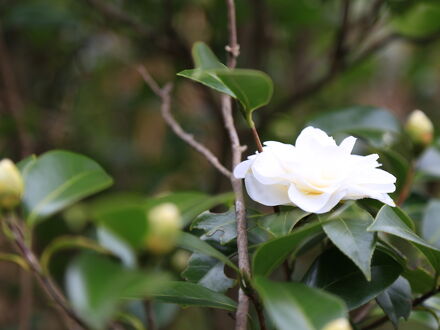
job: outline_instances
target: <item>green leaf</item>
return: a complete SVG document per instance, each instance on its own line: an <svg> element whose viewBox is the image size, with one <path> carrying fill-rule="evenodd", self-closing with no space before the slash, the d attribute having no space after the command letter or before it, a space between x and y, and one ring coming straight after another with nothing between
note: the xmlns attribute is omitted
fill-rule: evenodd
<svg viewBox="0 0 440 330"><path fill-rule="evenodd" d="M415 269L405 269L403 275L409 282L411 286L412 291L415 293L423 294L429 291L434 287L435 283L435 279L427 272L421 268Z"/></svg>
<svg viewBox="0 0 440 330"><path fill-rule="evenodd" d="M414 225L411 220L406 215L406 214L397 207L393 208L388 206L383 206L377 215L375 220L372 225L368 229L368 231L378 231L387 233L401 238L410 242L420 250L424 254L436 271L440 271L440 250L438 249L421 238L414 233Z"/></svg>
<svg viewBox="0 0 440 330"><path fill-rule="evenodd" d="M285 283L273 282L261 277L256 277L254 281L254 285L261 298L266 309L272 320L278 329L283 330L316 330L323 329L331 322L337 320L347 318L347 311L344 302L338 298L322 291L318 289L311 288L301 283Z"/></svg>
<svg viewBox="0 0 440 330"><path fill-rule="evenodd" d="M237 98L233 91L228 88L220 79L216 74L215 71L210 70L198 69L187 69L189 70L184 70L178 73L177 75L182 77L187 78L202 84L221 93L226 94L234 98Z"/></svg>
<svg viewBox="0 0 440 330"><path fill-rule="evenodd" d="M440 31L440 5L434 2L430 3L424 3L420 3L416 5L411 9L402 14L397 16L391 21L392 25L396 31L402 34L413 37L422 37Z"/></svg>
<svg viewBox="0 0 440 330"><path fill-rule="evenodd" d="M311 121L308 125L319 128L331 135L335 135L338 133L350 134L364 138L371 142L374 145L380 146L387 143L391 136L389 136L399 134L401 130L401 126L398 120L388 111L384 109L366 106L356 106L332 112L326 113Z"/></svg>
<svg viewBox="0 0 440 330"><path fill-rule="evenodd" d="M434 178L440 178L440 149L438 141L435 145L427 149L421 156L417 162L416 166L417 170L425 174Z"/></svg>
<svg viewBox="0 0 440 330"><path fill-rule="evenodd" d="M226 276L224 272L224 263L220 262L216 259L199 253L193 253L189 260L187 267L182 274L185 279L194 283L196 283L216 292L224 292L234 285L234 281Z"/></svg>
<svg viewBox="0 0 440 330"><path fill-rule="evenodd" d="M101 246L112 252L115 256L119 257L124 265L129 268L136 268L138 263L137 256L133 247L116 234L104 227L97 227L97 238Z"/></svg>
<svg viewBox="0 0 440 330"><path fill-rule="evenodd" d="M29 224L33 225L40 221L84 198L96 193L110 186L113 182L110 176L94 161L84 156L66 151L51 151L39 157L26 168L25 181L25 193L23 202L28 213L26 220Z"/></svg>
<svg viewBox="0 0 440 330"><path fill-rule="evenodd" d="M209 47L205 43L201 42L195 42L192 48L192 55L196 68L207 70L212 69L222 69L227 67L219 61L219 60Z"/></svg>
<svg viewBox="0 0 440 330"><path fill-rule="evenodd" d="M402 271L402 267L391 257L387 254L377 249L373 256L371 268L371 281L367 281L361 271L344 255L338 249L334 248L325 252L317 258L305 276L303 281L308 285L323 289L338 296L344 300L350 310L354 309L364 304L373 299L396 280Z"/></svg>
<svg viewBox="0 0 440 330"><path fill-rule="evenodd" d="M237 237L236 222L235 208L231 208L230 210L224 213L219 213L205 212L198 216L191 225L191 229L202 229L205 233L200 239L205 239L214 240L219 242L223 245L227 244L233 240Z"/></svg>
<svg viewBox="0 0 440 330"><path fill-rule="evenodd" d="M261 228L268 232L272 237L278 237L288 235L292 230L295 225L302 219L311 214L298 208L296 208L290 211L285 211L277 213L274 213L262 216L255 219L256 224Z"/></svg>
<svg viewBox="0 0 440 330"><path fill-rule="evenodd" d="M255 275L268 276L273 271L292 253L296 253L303 245L307 241L317 236L321 231L321 225L317 222L300 228L289 235L277 238L264 243L258 248L254 254L252 263L253 267L253 272Z"/></svg>
<svg viewBox="0 0 440 330"><path fill-rule="evenodd" d="M73 307L80 316L92 329L104 329L106 325L114 315L117 310L117 306L122 303L124 299L133 297L140 298L150 297L168 283L167 278L164 274L147 274L142 272L129 270L124 268L119 264L100 256L89 254L84 254L74 260L74 262L68 267L66 275L66 286L69 299Z"/></svg>
<svg viewBox="0 0 440 330"><path fill-rule="evenodd" d="M224 263L234 269L238 271L238 269L236 265L224 255L220 252L204 241L197 237L185 232L180 235L178 244L181 248L189 250L193 252L203 254L215 258L220 261Z"/></svg>
<svg viewBox="0 0 440 330"><path fill-rule="evenodd" d="M400 318L408 319L412 308L412 299L411 288L409 282L404 278L400 276L393 284L377 296L376 300L380 306L384 311L393 324L397 327Z"/></svg>
<svg viewBox="0 0 440 330"><path fill-rule="evenodd" d="M208 289L200 285L187 282L169 282L166 287L159 290L154 294L154 298L159 301L187 306L191 306L208 307L222 309L230 311L234 311L236 309L236 305L235 301L220 293Z"/></svg>
<svg viewBox="0 0 440 330"><path fill-rule="evenodd" d="M340 213L332 214L324 218L320 217L324 231L332 242L339 248L339 250L352 260L359 268L365 276L367 280L371 280L371 260L375 247L375 234L366 230L373 221L372 216L367 212L354 205Z"/></svg>
<svg viewBox="0 0 440 330"><path fill-rule="evenodd" d="M235 94L235 98L239 100L245 111L248 116L256 109L268 104L273 94L273 83L270 77L266 74L260 71L247 69L240 69L228 70L216 70L216 74L223 83L226 86Z"/></svg>
<svg viewBox="0 0 440 330"><path fill-rule="evenodd" d="M440 248L440 200L434 199L429 202L424 214L421 229L422 237L432 244L438 248Z"/></svg>

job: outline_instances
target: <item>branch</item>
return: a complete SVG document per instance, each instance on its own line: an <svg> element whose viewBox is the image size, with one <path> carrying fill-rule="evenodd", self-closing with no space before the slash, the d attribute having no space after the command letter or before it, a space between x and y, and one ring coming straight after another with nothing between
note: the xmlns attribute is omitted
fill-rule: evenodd
<svg viewBox="0 0 440 330"><path fill-rule="evenodd" d="M414 308L420 305L428 299L440 292L440 287L426 293L418 298L414 299L412 303L412 308ZM386 315L368 325L364 326L366 327L361 328L361 330L370 330L375 328L385 323L390 319L386 316Z"/></svg>
<svg viewBox="0 0 440 330"><path fill-rule="evenodd" d="M22 230L17 223L14 217L8 217L6 220L9 229L13 235L14 242L19 252L25 260L48 295L53 301L64 316L71 320L82 329L88 329L87 325L80 319L69 305L66 299L49 276L45 275L37 258L31 249L26 244L24 235Z"/></svg>
<svg viewBox="0 0 440 330"><path fill-rule="evenodd" d="M138 66L137 70L140 74L146 83L152 90L162 101L161 112L163 118L176 135L200 153L220 172L225 176L229 178L233 175L231 172L219 162L218 158L206 147L202 144L194 139L192 135L184 131L183 129L170 112L171 104L171 99L170 95L172 88L171 84L166 85L164 88L160 88L154 79L150 75L144 66Z"/></svg>

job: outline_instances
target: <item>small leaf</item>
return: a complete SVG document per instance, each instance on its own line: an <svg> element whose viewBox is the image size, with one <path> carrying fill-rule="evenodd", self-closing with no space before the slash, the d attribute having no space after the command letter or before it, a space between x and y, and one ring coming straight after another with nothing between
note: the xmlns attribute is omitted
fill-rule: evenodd
<svg viewBox="0 0 440 330"><path fill-rule="evenodd" d="M86 321L89 326L94 329L103 329L115 314L118 305L122 303L123 299L130 298L141 298L150 297L168 283L167 277L163 274L148 274L123 268L120 264L114 262L104 257L90 254L84 254L74 260L74 262L67 268L66 279L67 292L72 305L81 318Z"/></svg>
<svg viewBox="0 0 440 330"><path fill-rule="evenodd" d="M238 269L236 265L224 255L220 252L204 241L197 237L185 232L180 235L178 245L179 246L184 249L190 250L190 251L206 255L215 258L220 261L224 263L234 269L238 271Z"/></svg>
<svg viewBox="0 0 440 330"><path fill-rule="evenodd" d="M195 66L198 68L206 70L211 69L222 69L227 67L219 61L219 60L209 47L205 43L201 42L195 42L192 48L192 54Z"/></svg>
<svg viewBox="0 0 440 330"><path fill-rule="evenodd" d="M369 213L354 205L339 214L332 214L328 217L320 218L324 231L333 243L347 256L356 264L363 273L368 281L371 280L371 260L375 247L375 234L366 230L374 220Z"/></svg>
<svg viewBox="0 0 440 330"><path fill-rule="evenodd" d="M440 271L440 250L427 242L415 234L413 230L414 226L412 222L403 211L396 207L394 208L387 206L383 206L377 215L375 220L372 225L368 229L368 231L378 231L387 233L401 238L410 242L420 250L424 254L436 271Z"/></svg>
<svg viewBox="0 0 440 330"><path fill-rule="evenodd" d="M233 311L236 309L236 305L235 301L220 293L208 289L200 285L187 282L169 282L166 287L159 290L154 294L154 298L159 301L187 306L195 306L215 308Z"/></svg>
<svg viewBox="0 0 440 330"><path fill-rule="evenodd" d="M361 271L344 255L336 248L328 250L318 257L308 271L303 281L308 285L323 289L338 296L344 300L350 310L354 309L364 304L373 299L396 280L402 271L402 267L391 257L387 254L377 249L373 256L371 268L371 281L367 281Z"/></svg>
<svg viewBox="0 0 440 330"><path fill-rule="evenodd" d="M29 224L33 225L40 221L84 198L96 193L110 186L113 181L103 169L94 161L84 156L66 151L52 151L42 155L25 167L25 193L23 202L28 213L26 220Z"/></svg>
<svg viewBox="0 0 440 330"><path fill-rule="evenodd" d="M433 199L429 202L424 214L423 218L421 231L422 233L422 237L430 243L434 245L438 248L440 248L440 200Z"/></svg>
<svg viewBox="0 0 440 330"><path fill-rule="evenodd" d="M268 276L273 271L292 253L296 253L305 242L317 236L321 231L321 225L317 222L316 222L298 229L289 235L270 240L259 247L254 254L252 263L253 267L253 271L255 275Z"/></svg>
<svg viewBox="0 0 440 330"><path fill-rule="evenodd" d="M409 282L404 278L400 276L394 283L380 294L376 299L381 308L382 308L395 327L397 327L400 318L408 319L412 308L412 299L411 288Z"/></svg>
<svg viewBox="0 0 440 330"><path fill-rule="evenodd" d="M219 242L223 245L227 244L233 240L237 237L235 208L231 208L230 210L224 213L213 213L208 211L203 213L197 217L191 225L191 229L202 229L205 233L200 239L205 239L214 240Z"/></svg>
<svg viewBox="0 0 440 330"><path fill-rule="evenodd" d="M182 77L187 78L202 84L221 93L226 94L234 98L237 98L233 91L228 88L219 78L214 71L199 69L187 69L189 70L184 70L178 73L177 75Z"/></svg>
<svg viewBox="0 0 440 330"><path fill-rule="evenodd" d="M265 307L272 320L278 329L283 330L317 330L324 329L330 322L347 317L347 311L344 302L338 298L322 291L318 289L311 288L301 283L285 283L273 282L261 277L256 277L254 281L255 287L262 299Z"/></svg>
<svg viewBox="0 0 440 330"><path fill-rule="evenodd" d="M224 272L224 263L220 262L216 259L199 253L193 253L189 260L187 267L182 274L185 279L194 283L197 283L211 290L218 292L224 292L234 285L234 281L226 276Z"/></svg>

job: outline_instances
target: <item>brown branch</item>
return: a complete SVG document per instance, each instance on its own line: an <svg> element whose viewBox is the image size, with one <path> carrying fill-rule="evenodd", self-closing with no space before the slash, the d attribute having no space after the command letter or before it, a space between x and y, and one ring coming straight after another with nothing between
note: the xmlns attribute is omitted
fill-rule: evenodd
<svg viewBox="0 0 440 330"><path fill-rule="evenodd" d="M414 299L412 303L412 308L414 308L420 305L428 299L440 292L440 287L438 287L424 294L418 298ZM377 320L361 328L361 330L370 330L376 328L390 320L389 319L386 315Z"/></svg>
<svg viewBox="0 0 440 330"><path fill-rule="evenodd" d="M171 99L170 95L172 88L172 84L167 84L164 88L160 88L154 79L150 75L144 66L138 66L138 71L146 83L152 90L162 101L161 112L163 118L176 135L200 153L220 172L226 177L230 178L232 174L229 170L220 163L218 159L209 149L199 142L195 140L193 136L185 131L183 129L170 112L171 104Z"/></svg>
<svg viewBox="0 0 440 330"><path fill-rule="evenodd" d="M235 68L237 60L240 53L240 47L238 43L237 32L236 18L235 7L235 0L226 0L227 8L228 22L229 44L225 48L229 54L228 65L231 68Z"/></svg>
<svg viewBox="0 0 440 330"><path fill-rule="evenodd" d="M73 321L80 329L88 329L87 325L82 321L68 304L66 299L51 278L45 275L37 258L31 249L26 245L25 241L26 241L22 230L13 216L9 216L6 220L9 229L13 235L13 239L18 251L26 261L32 271L48 295L53 301L62 314L69 320Z"/></svg>
<svg viewBox="0 0 440 330"><path fill-rule="evenodd" d="M343 2L341 8L341 23L336 35L332 61L330 71L331 73L338 70L340 66L344 66L344 60L346 56L347 49L346 44L346 40L349 28L349 24L350 24L349 20L350 8L351 0L342 0Z"/></svg>

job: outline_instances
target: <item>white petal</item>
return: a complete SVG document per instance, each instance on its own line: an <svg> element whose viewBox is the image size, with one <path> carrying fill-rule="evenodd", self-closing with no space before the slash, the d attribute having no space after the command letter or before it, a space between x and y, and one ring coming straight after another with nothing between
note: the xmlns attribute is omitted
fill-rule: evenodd
<svg viewBox="0 0 440 330"><path fill-rule="evenodd" d="M282 179L284 173L285 175L285 171L281 163L273 152L266 150L261 153L257 155L252 165L252 172L257 180L264 184L274 184L279 183Z"/></svg>
<svg viewBox="0 0 440 330"><path fill-rule="evenodd" d="M339 146L343 151L349 154L351 153L355 144L357 139L351 135L343 140Z"/></svg>
<svg viewBox="0 0 440 330"><path fill-rule="evenodd" d="M287 194L288 187L284 185L280 185L276 184L272 185L267 185L263 184L256 180L252 173L248 173L245 178L245 184L247 192L251 199L262 204L267 206L271 206L291 204Z"/></svg>
<svg viewBox="0 0 440 330"><path fill-rule="evenodd" d="M234 170L233 173L235 178L240 179L246 178L245 177L246 175L249 170L252 163L252 160L245 160L237 165Z"/></svg>
<svg viewBox="0 0 440 330"><path fill-rule="evenodd" d="M329 193L315 194L309 194L305 193L300 190L299 191L293 183L289 188L288 192L291 202L303 210L307 212L316 213L324 213L320 211L326 206L329 201L331 194Z"/></svg>
<svg viewBox="0 0 440 330"><path fill-rule="evenodd" d="M297 148L313 150L316 148L328 146L337 146L333 138L328 136L325 132L317 128L309 126L302 131L298 137L295 144Z"/></svg>

